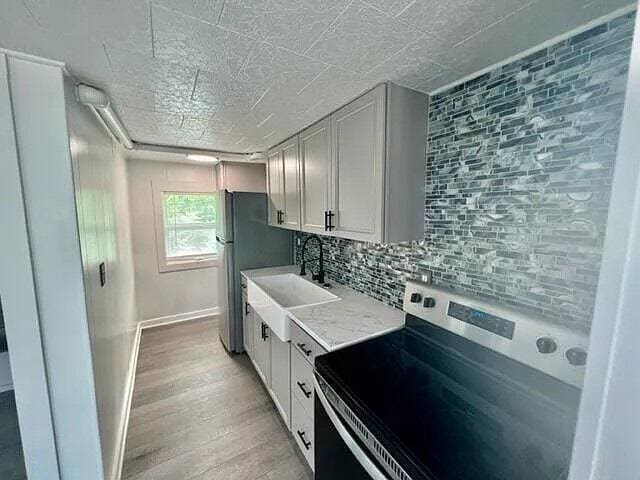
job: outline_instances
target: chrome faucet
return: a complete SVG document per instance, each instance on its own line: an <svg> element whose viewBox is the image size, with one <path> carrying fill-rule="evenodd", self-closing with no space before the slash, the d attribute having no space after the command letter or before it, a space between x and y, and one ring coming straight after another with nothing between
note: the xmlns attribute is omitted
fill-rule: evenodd
<svg viewBox="0 0 640 480"><path fill-rule="evenodd" d="M300 275L302 276L306 275L306 266L307 262L319 261L318 274L312 274L312 279L317 280L319 284L323 285L325 282L324 259L323 256L323 246L321 238L317 235L313 235L306 238L304 242L302 247L301 262L301 266ZM314 239L317 241L319 248L319 257L307 260L305 258L306 248L309 241Z"/></svg>

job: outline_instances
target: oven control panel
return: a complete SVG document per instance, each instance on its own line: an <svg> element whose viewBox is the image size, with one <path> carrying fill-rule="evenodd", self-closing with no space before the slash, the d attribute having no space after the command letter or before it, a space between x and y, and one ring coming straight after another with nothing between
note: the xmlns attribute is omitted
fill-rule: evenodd
<svg viewBox="0 0 640 480"><path fill-rule="evenodd" d="M570 329L551 319L540 317L537 313L519 310L475 297L467 296L451 290L411 281L407 282L404 301L404 310L409 314L439 326L573 385L580 387L582 383L587 356L588 337L586 333Z"/></svg>
<svg viewBox="0 0 640 480"><path fill-rule="evenodd" d="M453 301L449 301L447 315L467 323L504 337L508 339L513 339L515 324L514 322L483 311L478 309L466 306Z"/></svg>

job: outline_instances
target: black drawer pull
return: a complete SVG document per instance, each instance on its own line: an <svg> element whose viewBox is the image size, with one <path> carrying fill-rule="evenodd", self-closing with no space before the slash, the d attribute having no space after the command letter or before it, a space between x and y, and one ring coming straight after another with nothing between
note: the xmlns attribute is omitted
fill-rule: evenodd
<svg viewBox="0 0 640 480"><path fill-rule="evenodd" d="M245 315L249 315L250 312L250 308L248 302L245 302Z"/></svg>
<svg viewBox="0 0 640 480"><path fill-rule="evenodd" d="M311 446L311 442L310 441L306 441L304 437L306 433L306 432L298 430L297 429L297 434L300 438L302 442L304 447L306 450L310 450Z"/></svg>
<svg viewBox="0 0 640 480"><path fill-rule="evenodd" d="M268 327L267 326L266 324L262 323L261 324L261 337L263 341L266 341L267 337L268 339L269 337L266 332Z"/></svg>
<svg viewBox="0 0 640 480"><path fill-rule="evenodd" d="M301 391L302 391L306 398L310 398L312 394L312 392L311 391L307 391L305 388L306 383L297 381L297 384Z"/></svg>
<svg viewBox="0 0 640 480"><path fill-rule="evenodd" d="M297 343L298 348L307 356L310 356L313 350L305 348L307 344L303 343Z"/></svg>

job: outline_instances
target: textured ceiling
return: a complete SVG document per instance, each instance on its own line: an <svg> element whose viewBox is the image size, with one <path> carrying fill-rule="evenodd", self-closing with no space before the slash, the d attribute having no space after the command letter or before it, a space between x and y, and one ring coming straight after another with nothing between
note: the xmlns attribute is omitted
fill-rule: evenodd
<svg viewBox="0 0 640 480"><path fill-rule="evenodd" d="M77 78L105 88L131 137L139 142L244 152L261 151L320 118L379 81L390 80L427 93L629 4L627 0L260 0L1 0L0 25L0 47L63 61Z"/></svg>

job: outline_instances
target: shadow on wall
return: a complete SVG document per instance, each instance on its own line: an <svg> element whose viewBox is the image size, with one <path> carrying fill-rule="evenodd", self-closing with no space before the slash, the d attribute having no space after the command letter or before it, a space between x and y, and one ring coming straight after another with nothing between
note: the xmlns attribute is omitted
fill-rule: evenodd
<svg viewBox="0 0 640 480"><path fill-rule="evenodd" d="M635 13L629 13L431 97L426 167L425 238L422 242L378 245L326 237L327 272L332 279L401 309L405 283L408 278L419 279L430 270L434 283L515 307L532 309L556 322L585 330L590 326L597 283L626 84Z"/></svg>

